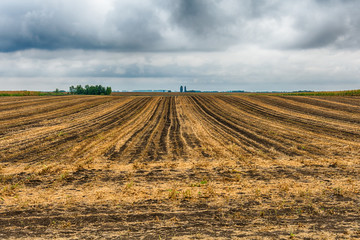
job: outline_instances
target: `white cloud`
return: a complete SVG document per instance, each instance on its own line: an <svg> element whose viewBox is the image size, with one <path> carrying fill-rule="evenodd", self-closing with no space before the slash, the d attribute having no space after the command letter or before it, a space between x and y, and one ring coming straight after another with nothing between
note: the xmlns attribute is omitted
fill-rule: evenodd
<svg viewBox="0 0 360 240"><path fill-rule="evenodd" d="M319 85L329 90L352 88L360 88L360 82L357 78L360 74L360 50L354 51L341 51L329 48L300 51L296 50L283 51L260 48L256 46L248 46L243 48L238 47L224 52L200 52L194 53L188 52L178 53L127 53L92 51L68 51L54 52L42 50L35 50L12 53L6 53L0 54L0 72L3 77L0 82L4 89L9 89L15 85L8 85L8 79L21 77L31 78L54 79L88 79L89 84L95 82L99 79L111 79L111 83L116 83L117 79L132 78L132 88L151 88L155 78L163 82L162 87L177 90L177 84L186 83L195 83L198 88L213 88L224 90L237 86L246 86L250 90L263 90L264 85L271 90L281 90L312 89ZM53 85L42 81L43 85L38 89L51 90ZM119 89L123 89L121 84L115 84ZM15 89L24 89L21 84ZM67 87L61 84L62 89ZM147 84L143 83L148 78ZM192 81L197 78L197 82ZM218 83L223 83L220 87Z"/></svg>

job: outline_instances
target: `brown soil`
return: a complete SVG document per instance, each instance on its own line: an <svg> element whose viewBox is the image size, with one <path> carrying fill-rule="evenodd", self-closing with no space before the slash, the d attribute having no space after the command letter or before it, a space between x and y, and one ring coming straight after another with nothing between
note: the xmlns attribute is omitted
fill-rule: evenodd
<svg viewBox="0 0 360 240"><path fill-rule="evenodd" d="M84 96L0 97L0 239L20 238L109 239L351 239L360 238L360 97L346 97L286 96L243 94L164 94L133 96Z"/></svg>

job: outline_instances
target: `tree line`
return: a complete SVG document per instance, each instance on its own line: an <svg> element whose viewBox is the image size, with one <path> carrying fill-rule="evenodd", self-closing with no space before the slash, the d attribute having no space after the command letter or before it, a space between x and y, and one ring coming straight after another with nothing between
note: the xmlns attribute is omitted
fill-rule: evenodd
<svg viewBox="0 0 360 240"><path fill-rule="evenodd" d="M69 90L70 94L74 94L89 95L110 95L112 91L111 87L106 87L106 88L100 85L91 86L87 85L85 85L85 87L80 86L82 85L77 85L76 87L72 86L70 86Z"/></svg>

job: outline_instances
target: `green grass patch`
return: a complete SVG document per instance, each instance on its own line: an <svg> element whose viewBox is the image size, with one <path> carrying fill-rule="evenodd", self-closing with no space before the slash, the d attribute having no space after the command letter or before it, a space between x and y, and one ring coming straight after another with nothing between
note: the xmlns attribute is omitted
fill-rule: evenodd
<svg viewBox="0 0 360 240"><path fill-rule="evenodd" d="M305 96L360 96L360 89L356 90L352 90L340 91L328 91L310 92L301 92L285 93L279 94L282 95L286 95Z"/></svg>

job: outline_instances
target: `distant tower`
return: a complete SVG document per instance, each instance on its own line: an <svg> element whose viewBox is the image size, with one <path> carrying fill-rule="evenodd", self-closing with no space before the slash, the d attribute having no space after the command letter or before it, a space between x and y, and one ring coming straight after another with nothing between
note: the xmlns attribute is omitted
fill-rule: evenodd
<svg viewBox="0 0 360 240"><path fill-rule="evenodd" d="M182 94L183 90L183 86L180 86L180 91Z"/></svg>
<svg viewBox="0 0 360 240"><path fill-rule="evenodd" d="M185 85L184 88L184 92L187 92L187 89Z"/></svg>

